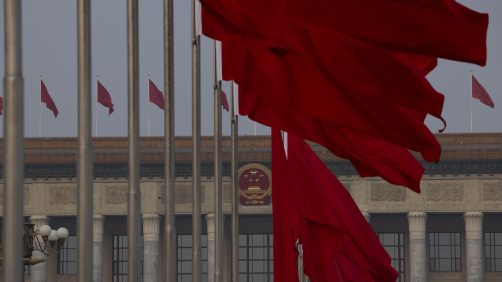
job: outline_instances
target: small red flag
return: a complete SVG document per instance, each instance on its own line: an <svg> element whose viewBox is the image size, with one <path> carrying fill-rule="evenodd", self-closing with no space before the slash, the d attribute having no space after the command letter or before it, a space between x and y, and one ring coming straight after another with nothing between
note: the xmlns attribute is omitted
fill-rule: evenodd
<svg viewBox="0 0 502 282"><path fill-rule="evenodd" d="M165 102L163 94L153 82L153 81L149 79L149 101L156 105L157 106L161 109L164 109L165 105Z"/></svg>
<svg viewBox="0 0 502 282"><path fill-rule="evenodd" d="M103 105L103 106L108 107L109 111L109 116L114 110L114 106L112 102L111 97L109 93L105 87L101 84L99 80L98 79L97 86L97 101Z"/></svg>
<svg viewBox="0 0 502 282"><path fill-rule="evenodd" d="M51 110L56 118L57 118L59 112L57 107L50 95L47 88L44 83L42 79L41 82L41 102L46 104L46 107Z"/></svg>
<svg viewBox="0 0 502 282"><path fill-rule="evenodd" d="M220 90L221 100L221 105L224 110L228 112L229 112L229 104L228 102L226 93L222 90Z"/></svg>
<svg viewBox="0 0 502 282"><path fill-rule="evenodd" d="M0 96L0 115L3 115L4 104L3 101L3 97Z"/></svg>
<svg viewBox="0 0 502 282"><path fill-rule="evenodd" d="M487 91L484 88L472 74L472 97L479 100L482 103L492 108L494 108L494 103Z"/></svg>

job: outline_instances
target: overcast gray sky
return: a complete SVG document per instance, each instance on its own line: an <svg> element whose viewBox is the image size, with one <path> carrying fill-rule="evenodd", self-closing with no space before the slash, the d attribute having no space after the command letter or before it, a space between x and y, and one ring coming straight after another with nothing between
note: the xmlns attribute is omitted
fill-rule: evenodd
<svg viewBox="0 0 502 282"><path fill-rule="evenodd" d="M42 136L77 136L77 124L76 0L23 0L23 67L25 83L25 136L38 136L39 117L42 116ZM459 1L476 10L490 13L490 23L488 35L488 65L482 68L474 65L443 60L429 78L432 84L446 96L444 116L448 124L446 132L468 132L470 128L470 74L471 70L491 95L495 103L495 110L473 101L474 132L502 132L502 0L465 0ZM127 136L127 91L126 24L126 0L92 0L92 45L93 101L95 101L95 76L109 89L116 110L111 116L107 116L107 109L99 105L97 110L98 136ZM163 55L162 0L140 0L140 45L141 135L147 135L147 118L149 113L151 120L151 132L153 136L163 134L163 111L148 103L147 96L147 74L162 90L163 84ZM174 0L175 10L175 67L176 131L177 135L191 135L191 97L190 0ZM212 41L204 38L202 57L202 123L204 135L211 135L213 130L212 109ZM41 105L39 79L41 75L61 113L56 120L50 111ZM0 76L4 77L4 21L0 20ZM254 134L253 122L241 117L240 134ZM229 113L223 112L224 134L229 134ZM442 125L434 119L428 119L427 124L435 131ZM269 134L267 128L258 125L258 134ZM0 14L3 19L4 0L0 0ZM228 94L228 84L224 84Z"/></svg>

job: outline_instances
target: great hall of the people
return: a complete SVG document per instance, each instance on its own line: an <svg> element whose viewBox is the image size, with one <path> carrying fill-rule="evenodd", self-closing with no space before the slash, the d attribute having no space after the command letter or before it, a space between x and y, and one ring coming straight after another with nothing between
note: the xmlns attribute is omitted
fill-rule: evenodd
<svg viewBox="0 0 502 282"><path fill-rule="evenodd" d="M390 254L393 264L401 274L399 281L421 282L426 281L485 281L489 282L502 281L502 133L437 134L443 149L440 163L424 163L426 171L421 186L422 194L416 194L404 188L391 185L378 178L360 178L350 163L335 157L322 147L314 146L315 150L346 187ZM43 263L26 268L26 281L76 281L76 204L76 166L77 138L31 138L25 140L25 192L24 197L26 221L30 221L37 227L47 224L54 228L63 226L69 229L70 235L63 246ZM94 138L94 220L93 225L94 281L127 281L127 248L126 215L128 182L127 177L127 138ZM271 205L272 190L271 183L271 138L264 136L241 136L239 142L239 187L240 195L239 282L262 282L273 281L273 245ZM141 138L142 266L143 282L161 281L163 255L162 251L164 200L163 159L164 145L162 137ZM178 282L191 281L191 206L192 194L191 171L191 137L177 137L176 142L176 194L177 272ZM213 193L213 138L205 136L202 140L202 243L203 277L207 282L212 261L208 261L208 253L212 252L214 236ZM226 274L230 260L230 222L229 218L231 197L230 161L230 139L225 136L223 145L224 161L223 167L225 227L224 256ZM258 185L251 183L255 177L267 178ZM3 187L0 186L0 205L3 201Z"/></svg>

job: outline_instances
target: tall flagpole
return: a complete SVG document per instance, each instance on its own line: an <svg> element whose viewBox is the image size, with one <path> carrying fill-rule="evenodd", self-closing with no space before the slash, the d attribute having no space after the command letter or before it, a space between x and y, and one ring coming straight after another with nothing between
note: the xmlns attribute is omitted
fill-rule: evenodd
<svg viewBox="0 0 502 282"><path fill-rule="evenodd" d="M240 194L238 190L238 128L238 116L235 112L235 99L234 82L232 82L231 87L231 137L232 141L231 162L232 184L232 212L231 210L232 218L232 264L232 277L231 281L239 281L238 257L239 245L238 246L239 238L239 198Z"/></svg>
<svg viewBox="0 0 502 282"><path fill-rule="evenodd" d="M41 138L42 130L42 113L43 107L42 103L40 103L39 108L39 124L38 133L38 137ZM42 84L42 75L40 75L40 81Z"/></svg>
<svg viewBox="0 0 502 282"><path fill-rule="evenodd" d="M128 61L128 125L129 175L128 211L127 224L128 246L128 282L135 282L140 281L140 230L141 226L140 213L140 205L139 144L139 66L138 53L139 49L138 32L138 0L127 0L127 31Z"/></svg>
<svg viewBox="0 0 502 282"><path fill-rule="evenodd" d="M473 75L472 73L472 69L470 73L471 75L471 79L470 77L471 85L470 102L470 131L472 134L473 130L473 98L472 87L473 89L472 80Z"/></svg>
<svg viewBox="0 0 502 282"><path fill-rule="evenodd" d="M164 89L165 97L164 120L165 148L165 164L164 168L165 182L165 192L164 235L165 273L164 277L166 282L175 282L177 277L176 272L176 244L175 205L175 159L174 102L174 47L173 43L174 33L174 25L173 0L164 0Z"/></svg>
<svg viewBox="0 0 502 282"><path fill-rule="evenodd" d="M39 124L38 133L38 137L41 138L42 130L42 110L43 106L41 103L39 106Z"/></svg>
<svg viewBox="0 0 502 282"><path fill-rule="evenodd" d="M95 137L98 137L98 106L99 108L98 102L98 98L99 92L98 94L98 89L96 88L96 98L95 103L96 101L95 108ZM96 87L99 79L98 75L96 75Z"/></svg>
<svg viewBox="0 0 502 282"><path fill-rule="evenodd" d="M24 278L23 253L23 238L19 235L23 233L24 211L23 207L24 183L24 145L23 141L24 133L24 102L22 68L22 24L21 1L15 0L4 0L5 56L5 75L4 79L5 101L5 107L4 130L5 134L4 163L4 176L3 231L3 260L2 264L3 272L3 281L16 282L21 282Z"/></svg>
<svg viewBox="0 0 502 282"><path fill-rule="evenodd" d="M201 179L200 170L201 126L200 75L200 36L199 34L197 8L198 0L192 0L192 136L193 140L192 149L193 156L192 165L192 181L193 191L192 214L192 282L201 282L201 206Z"/></svg>
<svg viewBox="0 0 502 282"><path fill-rule="evenodd" d="M221 166L222 168L221 159L221 135L222 131L221 116L221 81L219 81L218 70L217 42L214 40L214 207L215 217L214 260L214 282L221 282L223 273L223 258L222 254L223 236L223 223L222 200L222 175Z"/></svg>
<svg viewBox="0 0 502 282"><path fill-rule="evenodd" d="M79 144L78 157L77 181L78 185L77 218L78 250L78 282L89 282L93 280L93 229L88 227L93 226L93 169L92 146L91 135L92 137L92 93L91 64L91 11L90 0L78 0L77 4L78 22L78 127L78 140Z"/></svg>
<svg viewBox="0 0 502 282"><path fill-rule="evenodd" d="M150 118L151 112L150 113L151 108L150 106L149 91L149 87L150 75L148 75L147 78L147 136L149 137L151 136L150 131L150 124L151 116Z"/></svg>

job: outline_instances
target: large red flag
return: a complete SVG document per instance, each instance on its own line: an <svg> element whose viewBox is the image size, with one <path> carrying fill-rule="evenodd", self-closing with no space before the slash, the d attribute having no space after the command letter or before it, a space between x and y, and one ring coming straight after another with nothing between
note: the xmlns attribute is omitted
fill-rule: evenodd
<svg viewBox="0 0 502 282"><path fill-rule="evenodd" d="M471 10L452 0L411 0L407 1L367 0L346 1L342 0L315 0L311 1L279 0L271 2L266 0L252 0L248 1L228 0L214 1L202 0L203 7L216 13L246 36L249 44L273 47L285 47L290 40L288 33L283 33L288 27L299 25L309 30L331 30L367 44L391 50L476 63L482 65L486 63L486 34L489 16ZM203 29L207 26L203 23Z"/></svg>
<svg viewBox="0 0 502 282"><path fill-rule="evenodd" d="M255 72L256 84L240 85L239 98L240 113L248 116L252 119L266 125L283 129L323 145L337 156L351 160L361 176L380 176L392 183L405 186L415 191L419 191L420 179L424 169L406 149L390 143L383 139L371 136L360 131L356 131L339 125L335 125L300 114L285 106L278 106L266 95L260 95L259 93L272 91L265 87L270 83L265 76L259 76L259 72ZM228 72L227 76L234 77L232 64L225 64L226 59L237 63L241 61L238 56L235 60L226 57L225 46L223 44L224 64L224 71ZM253 70L253 64L237 67L235 71L237 78L243 70Z"/></svg>
<svg viewBox="0 0 502 282"><path fill-rule="evenodd" d="M420 180L424 170L422 166L408 150L380 139L341 127L337 127L327 123L310 119L284 107L278 107L243 87L239 87L239 112L244 115L248 115L251 119L266 125L282 129L323 145L337 156L350 160L359 174L364 177L375 176L380 176L391 183L408 187L416 192L420 192Z"/></svg>
<svg viewBox="0 0 502 282"><path fill-rule="evenodd" d="M164 95L163 94L153 82L153 81L149 79L149 101L151 102L161 109L164 109L165 105Z"/></svg>
<svg viewBox="0 0 502 282"><path fill-rule="evenodd" d="M253 52L250 57L245 48L228 50L227 44L223 44L223 62L224 74L231 73L232 77L240 86L255 90L256 94L262 96L279 107L287 107L304 116L320 121L325 121L337 126L344 127L383 139L407 148L421 152L424 158L429 161L438 161L440 153L440 146L434 136L424 124L425 113L402 107L375 97L371 97L346 93L341 89L329 78L325 76L323 70L318 67L310 61L298 56L288 54L278 57L265 50L259 51L257 64ZM225 70L230 64L231 71Z"/></svg>
<svg viewBox="0 0 502 282"><path fill-rule="evenodd" d="M427 0L391 1L357 0L353 1L335 0L322 0L304 1L284 0L289 19L311 28L328 27L369 43L396 50L474 63L481 65L486 64L486 36L488 24L488 15L479 13L469 9L453 0Z"/></svg>
<svg viewBox="0 0 502 282"><path fill-rule="evenodd" d="M395 281L398 275L392 266L389 255L381 245L376 235L362 214L349 193L305 142L292 134L288 134L288 160L290 173L295 183L301 187L303 193L299 199L303 204L302 214L308 214L308 218L315 224L304 225L300 232L300 240L303 244L305 257L305 270L313 282L322 281L373 281L377 282ZM334 227L342 231L343 235L339 239L330 234L330 230ZM352 277L361 277L358 279L349 279Z"/></svg>
<svg viewBox="0 0 502 282"><path fill-rule="evenodd" d="M397 274L390 264L390 258L349 194L304 141L288 133L288 153L286 158L279 130L273 129L272 136L273 179L274 237L274 246L279 248L274 254L274 269L275 281L297 281L297 277L290 277L286 275L295 276L297 271L293 271L297 255L293 244L298 240L303 246L305 271L313 282L362 281L395 281ZM360 279L352 280L355 276Z"/></svg>
<svg viewBox="0 0 502 282"><path fill-rule="evenodd" d="M492 108L494 108L494 103L490 96L483 86L479 83L477 79L472 74L472 97L479 100L482 103Z"/></svg>
<svg viewBox="0 0 502 282"><path fill-rule="evenodd" d="M206 35L238 45L249 54L253 54L254 60L266 60L260 53L269 53L281 59L285 56L294 56L299 53L320 68L326 77L340 90L353 95L359 95L390 102L429 113L439 118L441 114L444 98L441 94L434 90L424 76L429 71L436 65L436 59L428 57L391 52L378 48L359 43L346 37L328 30L323 31L315 30L310 31L297 27L291 27L285 28L282 36L287 38L282 47L266 48L252 48L249 36L242 33L230 23L218 15L205 8L203 14L204 31Z"/></svg>
<svg viewBox="0 0 502 282"><path fill-rule="evenodd" d="M310 237L308 241L304 239L305 260L307 264L305 269L306 273L312 277L312 281L390 281L395 281L398 274L392 266L389 255L381 245L376 235L362 214L349 193L306 143L292 134L288 134L288 161L292 170L291 175L295 176L296 181L304 190L304 194L312 194L317 195L315 201L327 204L323 213L324 217L315 221L324 224L324 230L316 229L301 229L301 238ZM338 252L330 254L329 244L319 240L319 236L326 236L326 226L337 226L343 233ZM365 278L353 280L348 278L355 277ZM337 267L341 273L333 273ZM304 208L312 208L312 203ZM313 248L309 242L314 243ZM307 265L310 260L310 267ZM336 277L343 277L339 280Z"/></svg>
<svg viewBox="0 0 502 282"><path fill-rule="evenodd" d="M425 159L436 162L439 157L439 145L423 124L426 112L440 118L444 97L431 87L423 75L435 64L435 60L418 57L412 59L404 54L391 56L378 49L355 45L347 45L342 41L337 45L337 40L325 45L322 34L315 35L316 40L311 40L313 35L305 37L301 33L295 36L298 41L306 42L302 48L314 50L303 52L301 56L295 53L275 48L247 48L242 44L223 44L223 75L225 79L235 79L241 86L245 83L256 88L265 89L266 93L261 90L259 92L279 105L289 107L319 120L325 120L362 131L380 128L376 134L385 134L390 131L401 135L397 124L402 123L402 129L408 131L415 128L423 132L411 135L405 146L423 153ZM215 17L211 18L211 13L204 9L203 21L206 25L205 32L223 32L223 35L233 37L234 43L240 35ZM256 70L269 78L274 88L272 92L268 84L257 82L250 73ZM415 145L421 144L429 144L426 152ZM322 46L335 46L335 50L331 50ZM315 60L306 58L304 54L310 54ZM402 143L387 136L391 142ZM241 42L245 42L248 38L242 35ZM229 51L228 45L238 46ZM354 111L350 117L347 112ZM367 127L362 130L361 125ZM427 143L422 142L425 137Z"/></svg>
<svg viewBox="0 0 502 282"><path fill-rule="evenodd" d="M99 80L97 82L97 101L101 104L109 109L109 116L114 110L114 105L112 102L111 96L110 95L107 89L101 84Z"/></svg>
<svg viewBox="0 0 502 282"><path fill-rule="evenodd" d="M3 115L3 111L4 107L3 97L0 96L0 115Z"/></svg>
<svg viewBox="0 0 502 282"><path fill-rule="evenodd" d="M50 95L47 88L42 80L41 81L41 102L46 104L46 107L51 110L56 118L57 118L59 112L57 107Z"/></svg>
<svg viewBox="0 0 502 282"><path fill-rule="evenodd" d="M297 258L298 260L297 244L301 219L295 209L295 205L292 201L297 198L292 195L297 191L293 188L287 167L287 162L280 134L277 130L272 130L272 186L273 192L272 201L273 217L274 273L274 282L299 282L297 268Z"/></svg>

